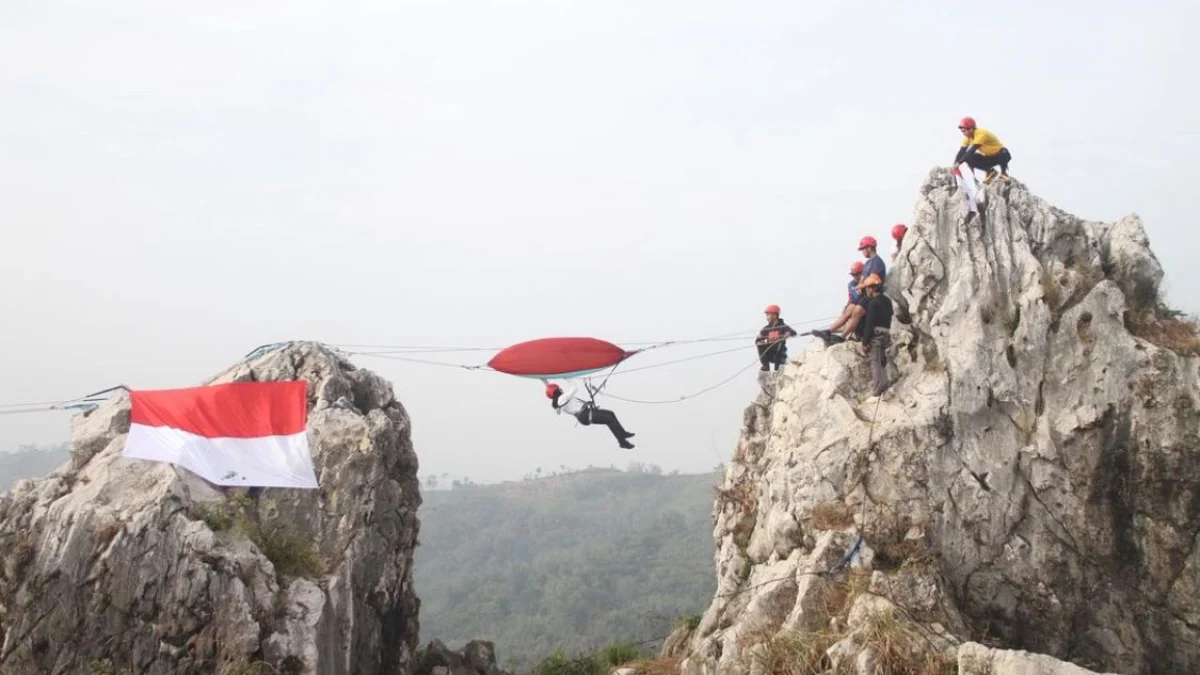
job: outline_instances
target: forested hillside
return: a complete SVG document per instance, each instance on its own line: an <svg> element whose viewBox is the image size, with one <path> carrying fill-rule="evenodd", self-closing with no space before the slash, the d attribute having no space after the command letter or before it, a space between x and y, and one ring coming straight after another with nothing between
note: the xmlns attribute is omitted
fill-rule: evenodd
<svg viewBox="0 0 1200 675"><path fill-rule="evenodd" d="M55 446L37 446L33 445L21 446L14 452L0 452L0 492L7 491L18 479L41 477L51 472L68 459L67 444Z"/></svg>
<svg viewBox="0 0 1200 675"><path fill-rule="evenodd" d="M561 476L494 485L457 484L452 490L425 491L416 564L416 587L421 600L421 639L439 638L452 645L473 637L494 640L502 664L521 673L560 647L570 655L624 640L640 640L665 635L681 617L701 612L710 602L715 588L711 513L716 475L663 475L656 469L634 465L627 471L592 469Z"/></svg>

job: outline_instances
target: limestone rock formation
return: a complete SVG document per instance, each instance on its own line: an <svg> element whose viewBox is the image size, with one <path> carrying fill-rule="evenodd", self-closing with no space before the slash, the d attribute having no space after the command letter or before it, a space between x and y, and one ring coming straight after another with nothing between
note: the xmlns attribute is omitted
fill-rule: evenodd
<svg viewBox="0 0 1200 675"><path fill-rule="evenodd" d="M1095 675L1092 671L1043 655L1017 650L1007 650L991 649L977 643L970 642L963 645L958 649L957 666L961 675Z"/></svg>
<svg viewBox="0 0 1200 675"><path fill-rule="evenodd" d="M481 640L473 640L466 643L461 650L452 650L436 638L418 651L414 660L412 675L509 675L498 667L493 643Z"/></svg>
<svg viewBox="0 0 1200 675"><path fill-rule="evenodd" d="M880 403L865 404L869 369L853 345L808 344L781 373L764 376L762 393L746 411L743 431L714 508L718 593L689 643L683 670L688 675L768 672L771 659L820 644L824 662L866 673L882 660L905 658L953 665L974 640L1052 656L1082 667L1128 674L1200 672L1200 427L1196 397L1200 368L1195 330L1161 307L1158 290L1162 272L1136 215L1111 223L1087 222L1051 206L1017 182L991 186L983 218L968 219L964 201L945 170L934 170L924 184L901 254L889 271L887 289L907 323L894 323L889 366L894 387Z"/></svg>
<svg viewBox="0 0 1200 675"><path fill-rule="evenodd" d="M413 588L412 557L418 531L419 485L407 414L386 381L313 343L292 343L251 358L215 378L211 383L303 379L309 383L309 434L320 490L219 489L172 465L124 459L121 455L131 409L127 395L116 396L75 422L71 463L43 480L19 482L0 502L0 673L322 673L408 673L418 641L418 600Z"/></svg>
<svg viewBox="0 0 1200 675"><path fill-rule="evenodd" d="M693 628L686 625L679 625L665 638L658 657L663 660L675 659L681 657L686 651L689 640L692 634Z"/></svg>

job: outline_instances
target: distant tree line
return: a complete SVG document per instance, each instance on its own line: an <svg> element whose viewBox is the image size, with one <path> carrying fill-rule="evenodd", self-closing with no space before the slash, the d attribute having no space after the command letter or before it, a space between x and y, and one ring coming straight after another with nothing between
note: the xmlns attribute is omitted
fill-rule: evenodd
<svg viewBox="0 0 1200 675"><path fill-rule="evenodd" d="M52 472L69 458L69 444L64 443L55 445L28 444L19 446L14 452L0 452L0 492L7 491L19 480L30 478L40 478Z"/></svg>
<svg viewBox="0 0 1200 675"><path fill-rule="evenodd" d="M439 638L451 645L475 638L493 640L503 667L523 673L558 651L574 654L590 652L609 644L634 642L666 634L684 617L707 609L715 589L711 511L716 475L664 475L656 465L633 464L628 471L591 468L569 474L523 481L428 492L420 513L420 545L416 554L416 587L421 600L421 640Z"/></svg>
<svg viewBox="0 0 1200 675"><path fill-rule="evenodd" d="M476 485L467 475L454 479L450 473L435 474L431 472L420 479L422 485L426 490L451 489ZM584 469L576 469L563 464L556 469L546 470L539 466L533 471L525 474L521 477L521 481L531 481L557 477L587 471L595 471L597 467L590 465ZM629 473L639 474L644 473L652 475L663 475L663 470L661 466L656 464L645 464L638 462L630 462L625 471ZM724 464L720 463L714 467L713 471L719 473L724 471ZM681 475L678 469L670 471L669 475L674 476ZM610 470L617 470L615 465L609 465Z"/></svg>

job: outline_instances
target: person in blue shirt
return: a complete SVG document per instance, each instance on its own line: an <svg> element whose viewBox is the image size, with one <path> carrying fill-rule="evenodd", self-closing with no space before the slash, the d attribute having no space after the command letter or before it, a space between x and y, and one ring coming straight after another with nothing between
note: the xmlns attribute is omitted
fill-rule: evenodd
<svg viewBox="0 0 1200 675"><path fill-rule="evenodd" d="M851 279L848 283L848 301L845 310L849 310L849 308L857 303L860 293L857 287L862 277L864 266L863 261L855 261L850 268Z"/></svg>
<svg viewBox="0 0 1200 675"><path fill-rule="evenodd" d="M813 335L823 340L827 345L839 343L855 337L861 340L861 330L862 320L865 316L868 299L864 293L854 288L849 296L851 300L839 318L829 329L812 331ZM886 265L877 252L878 241L872 236L864 236L859 243L859 249L865 260L856 264L851 273L857 268L858 273L853 283L856 287L858 279L866 278L875 273L882 282L886 275Z"/></svg>
<svg viewBox="0 0 1200 675"><path fill-rule="evenodd" d="M875 238L867 235L860 240L859 249L864 258L863 278L869 277L872 274L878 274L882 284L886 277L886 266L884 262L877 252L877 242Z"/></svg>

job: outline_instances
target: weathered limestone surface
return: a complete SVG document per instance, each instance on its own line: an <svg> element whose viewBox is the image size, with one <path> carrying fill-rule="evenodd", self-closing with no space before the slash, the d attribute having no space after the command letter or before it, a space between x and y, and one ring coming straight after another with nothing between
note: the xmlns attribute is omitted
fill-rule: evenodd
<svg viewBox="0 0 1200 675"><path fill-rule="evenodd" d="M412 556L418 531L419 484L407 413L386 381L313 343L291 343L242 362L211 382L305 379L309 385L309 434L320 490L220 490L179 468L121 457L131 409L127 395L118 395L75 422L71 463L45 479L22 481L0 499L0 673L92 673L94 668L142 674L233 672L263 662L277 673L408 673L418 642L418 600L412 585Z"/></svg>
<svg viewBox="0 0 1200 675"><path fill-rule="evenodd" d="M1198 359L1179 355L1131 334L1126 320L1156 306L1162 272L1136 215L1111 223L1086 222L1045 203L1017 182L989 187L984 217L967 222L965 205L946 170L934 170L923 186L901 254L890 270L886 289L907 321L894 324L890 371L895 385L881 403L863 404L870 372L853 345L808 344L781 373L765 375L762 394L746 410L743 432L715 506L717 595L689 642L683 672L694 675L753 671L751 647L790 631L815 631L852 616L861 603L899 607L899 619L949 658L978 638L1099 670L1130 674L1200 672L1200 440L1197 410ZM839 643L829 657L860 659L859 671L870 666L871 650ZM826 595L850 585L857 595L832 613ZM997 655L988 672L1015 672ZM853 626L833 626L851 638Z"/></svg>

